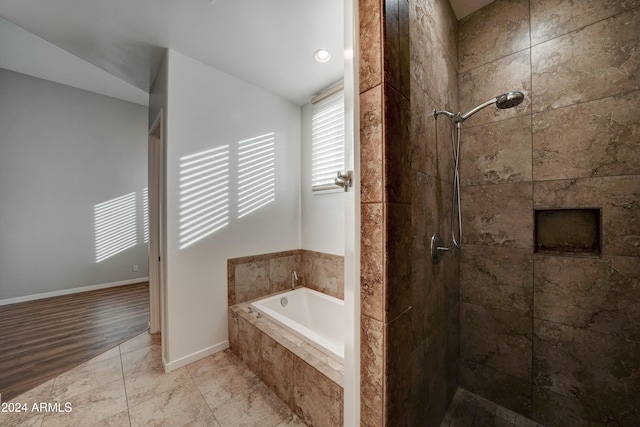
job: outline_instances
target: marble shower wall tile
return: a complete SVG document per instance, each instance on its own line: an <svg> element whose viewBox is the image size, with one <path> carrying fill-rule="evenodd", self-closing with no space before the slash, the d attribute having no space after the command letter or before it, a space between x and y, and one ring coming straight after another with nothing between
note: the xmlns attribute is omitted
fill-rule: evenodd
<svg viewBox="0 0 640 427"><path fill-rule="evenodd" d="M391 86L405 97L409 98L410 82L409 23L409 0L385 0L384 5L384 63L385 83Z"/></svg>
<svg viewBox="0 0 640 427"><path fill-rule="evenodd" d="M624 418L628 423L616 425L637 425L640 421L640 409L637 398L640 393L640 342L621 339L609 335L536 319L534 323L534 345L536 349L534 356L534 383L537 387L583 402L587 402L609 415L609 419Z"/></svg>
<svg viewBox="0 0 640 427"><path fill-rule="evenodd" d="M436 40L442 45L439 49L447 55L456 70L458 67L458 50L457 21L452 8L448 0L412 0L410 3L410 38L414 41Z"/></svg>
<svg viewBox="0 0 640 427"><path fill-rule="evenodd" d="M521 116L484 125L464 128L461 146L460 159L460 174L461 185L499 184L513 182L532 181L531 152L532 141L531 130L531 116Z"/></svg>
<svg viewBox="0 0 640 427"><path fill-rule="evenodd" d="M515 183L506 184L465 187L461 188L463 243L473 245L493 246L517 248L533 248L533 218L532 183Z"/></svg>
<svg viewBox="0 0 640 427"><path fill-rule="evenodd" d="M361 204L361 264L360 268L361 294L361 310L362 314L376 319L380 321L384 320L384 291L385 241L384 208L382 203L374 204Z"/></svg>
<svg viewBox="0 0 640 427"><path fill-rule="evenodd" d="M533 386L533 409L532 418L546 426L581 427L598 427L603 426L612 421L606 412L602 412L590 402L584 401L580 401L552 392L547 389ZM625 425L623 424L615 424L615 421L609 425Z"/></svg>
<svg viewBox="0 0 640 427"><path fill-rule="evenodd" d="M545 180L575 178L595 176L606 176L640 174L640 151L637 147L640 136L640 123L637 118L640 107L640 90L630 93L543 112L533 115L533 171L535 180Z"/></svg>
<svg viewBox="0 0 640 427"><path fill-rule="evenodd" d="M531 378L531 363L532 355L531 318L513 312L484 307L473 304L463 303L461 307L460 319L461 325L461 358L527 381ZM482 325L482 333L478 333L476 325Z"/></svg>
<svg viewBox="0 0 640 427"><path fill-rule="evenodd" d="M443 206L437 193L439 188L437 180L431 176L426 175L420 172L413 172L413 195L411 207L412 239L412 252L411 259L414 260L424 259L426 255L430 253L431 237L433 233L438 232L442 235L443 230L440 226L440 219Z"/></svg>
<svg viewBox="0 0 640 427"><path fill-rule="evenodd" d="M364 0L358 2L359 26L359 68L360 94L382 83L382 19L381 2L378 0Z"/></svg>
<svg viewBox="0 0 640 427"><path fill-rule="evenodd" d="M488 107L480 111L466 121L466 127L497 121L524 115L529 115L531 111L531 64L530 53L528 49L496 60L467 71L460 74L459 82L460 86L460 110L466 111L490 99L508 91L515 90L521 91L525 96L524 101L518 106L502 110L492 107ZM536 97L538 93L536 89Z"/></svg>
<svg viewBox="0 0 640 427"><path fill-rule="evenodd" d="M385 115L384 120L384 173L385 203L409 203L411 198L411 141L410 137L411 119L410 103L408 99L392 88L385 85L384 98Z"/></svg>
<svg viewBox="0 0 640 427"><path fill-rule="evenodd" d="M533 257L531 249L521 249L464 245L461 251L460 269L461 301L497 309L506 310L524 315L531 315L533 300Z"/></svg>
<svg viewBox="0 0 640 427"><path fill-rule="evenodd" d="M602 252L604 256L640 256L640 190L640 175L627 176L536 182L534 186L534 200L536 209L591 208L601 208L601 220Z"/></svg>
<svg viewBox="0 0 640 427"><path fill-rule="evenodd" d="M536 91L533 100L533 111L538 112L611 96L640 89L640 74L637 69L640 58L640 51L636 48L640 42L640 9L636 8L531 48L532 72L532 81Z"/></svg>
<svg viewBox="0 0 640 427"><path fill-rule="evenodd" d="M411 263L410 252L412 247L411 204L385 204L385 233L386 237L385 248L385 284L386 288L385 297L385 321L388 323L404 312L412 305L411 296Z"/></svg>
<svg viewBox="0 0 640 427"><path fill-rule="evenodd" d="M460 366L460 386L491 401L528 417L531 415L532 395L530 379L525 380L511 376L480 364L462 358Z"/></svg>
<svg viewBox="0 0 640 427"><path fill-rule="evenodd" d="M360 128L361 160L360 185L361 199L361 203L379 202L383 201L383 124L382 113L383 109L382 90L382 86L377 86L360 95Z"/></svg>
<svg viewBox="0 0 640 427"><path fill-rule="evenodd" d="M535 298L534 317L571 326L610 334L622 338L640 341L640 274L640 259L631 257L612 257L607 259L545 256L536 256L535 261Z"/></svg>
<svg viewBox="0 0 640 427"><path fill-rule="evenodd" d="M422 88L418 87L412 79L411 92L411 125L410 132L412 144L411 151L411 168L415 171L419 171L425 174L433 177L437 176L438 170L438 160L436 126L436 122L432 114L428 113L433 111L435 107Z"/></svg>
<svg viewBox="0 0 640 427"><path fill-rule="evenodd" d="M515 0L497 0L459 21L459 52L460 72L465 71L520 51L530 47L529 34L529 1Z"/></svg>
<svg viewBox="0 0 640 427"><path fill-rule="evenodd" d="M640 1L636 0L582 0L578 2L568 2L564 0L531 0L531 43L535 45L610 17L623 11L631 9L640 5Z"/></svg>
<svg viewBox="0 0 640 427"><path fill-rule="evenodd" d="M384 389L386 413L385 420L400 420L406 416L407 410L411 407L412 395L412 383L413 377L421 374L412 372L412 365L411 361L412 353L419 343L416 330L421 330L413 316L413 310L410 309L385 325L385 385Z"/></svg>
<svg viewBox="0 0 640 427"><path fill-rule="evenodd" d="M438 106L438 109L447 109L451 111L457 108L457 104L458 96L455 88L457 80L457 69L447 53L443 51L442 46L433 35L421 33L411 39L411 79L430 96Z"/></svg>

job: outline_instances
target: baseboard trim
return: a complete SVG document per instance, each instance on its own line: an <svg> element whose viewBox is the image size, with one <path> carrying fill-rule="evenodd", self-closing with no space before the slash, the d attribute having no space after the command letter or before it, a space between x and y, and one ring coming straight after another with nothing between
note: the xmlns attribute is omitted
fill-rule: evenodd
<svg viewBox="0 0 640 427"><path fill-rule="evenodd" d="M211 355L219 352L229 348L229 342L230 341L226 340L222 342L210 347L191 354L172 362L168 362L163 358L162 362L165 370L165 373L169 373L175 370Z"/></svg>
<svg viewBox="0 0 640 427"><path fill-rule="evenodd" d="M144 282L146 282L150 279L147 277L142 277L140 278L132 279L108 283L93 285L82 287L44 293L12 298L0 300L0 306L41 299L78 293L114 287L127 285Z"/></svg>

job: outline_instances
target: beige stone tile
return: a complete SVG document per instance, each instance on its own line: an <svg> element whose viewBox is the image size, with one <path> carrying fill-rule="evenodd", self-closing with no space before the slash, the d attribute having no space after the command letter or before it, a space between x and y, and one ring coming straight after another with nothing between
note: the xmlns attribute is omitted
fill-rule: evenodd
<svg viewBox="0 0 640 427"><path fill-rule="evenodd" d="M460 20L458 26L459 56L460 70L464 71L506 56L530 47L529 32L529 2L517 0L498 0Z"/></svg>
<svg viewBox="0 0 640 427"><path fill-rule="evenodd" d="M640 89L640 73L637 72L640 59L640 52L636 48L640 42L640 9L636 8L533 47L531 51L532 69L532 84L536 89L533 101L533 112L539 112L624 93Z"/></svg>
<svg viewBox="0 0 640 427"><path fill-rule="evenodd" d="M122 362L122 368L125 376L135 375L148 369L162 367L161 347L156 344L151 344L153 345L143 347L133 351L122 354L121 358Z"/></svg>
<svg viewBox="0 0 640 427"><path fill-rule="evenodd" d="M212 412L211 412L185 424L183 427L220 427L220 425Z"/></svg>
<svg viewBox="0 0 640 427"><path fill-rule="evenodd" d="M110 359L114 357L120 357L120 350L119 346L117 346L91 359L85 363L87 365L98 362L101 362Z"/></svg>
<svg viewBox="0 0 640 427"><path fill-rule="evenodd" d="M238 327L238 353L243 362L259 377L261 377L261 363L262 341L263 332L247 320L243 318L239 318Z"/></svg>
<svg viewBox="0 0 640 427"><path fill-rule="evenodd" d="M246 390L254 386L260 381L258 377L240 361L236 359L237 360L230 363L221 364L214 369L203 371L192 371L192 376L210 407L214 408L235 397L241 394Z"/></svg>
<svg viewBox="0 0 640 427"><path fill-rule="evenodd" d="M254 299L269 294L269 260L258 260L258 261L243 263L235 265L235 303L238 303Z"/></svg>
<svg viewBox="0 0 640 427"><path fill-rule="evenodd" d="M317 427L330 427L343 424L343 392L341 388L334 383L330 381L313 367L298 359L295 361L294 374L294 397L296 413L301 419L310 424Z"/></svg>
<svg viewBox="0 0 640 427"><path fill-rule="evenodd" d="M93 363L86 363L75 368L55 378L51 399L55 401L62 401L81 394L100 386L123 378L122 367L121 362L119 357L114 357L109 359Z"/></svg>
<svg viewBox="0 0 640 427"><path fill-rule="evenodd" d="M564 0L531 0L531 38L534 45L589 25L640 5L640 0L582 0L578 2L568 2Z"/></svg>
<svg viewBox="0 0 640 427"><path fill-rule="evenodd" d="M125 342L120 345L120 353L122 354L137 350L146 347L161 344L161 338L160 334L150 334L149 331L146 331Z"/></svg>
<svg viewBox="0 0 640 427"><path fill-rule="evenodd" d="M269 293L274 293L285 290L289 290L291 286L291 282L292 272L299 269L301 255L292 255L290 256L275 257L269 259L269 282L270 284ZM300 274L299 270L296 274Z"/></svg>
<svg viewBox="0 0 640 427"><path fill-rule="evenodd" d="M637 143L640 136L640 123L637 118L640 107L640 90L630 93L539 113L533 115L533 176L536 181L588 177L640 174L640 152L637 148Z"/></svg>
<svg viewBox="0 0 640 427"><path fill-rule="evenodd" d="M194 378L197 378L212 371L216 371L224 367L235 364L239 365L243 364L236 354L227 349L204 358L190 364L186 367Z"/></svg>
<svg viewBox="0 0 640 427"><path fill-rule="evenodd" d="M305 427L308 425L302 421L299 417L294 414L291 414L291 415L275 427Z"/></svg>
<svg viewBox="0 0 640 427"><path fill-rule="evenodd" d="M111 417L101 421L91 427L130 427L129 411L127 410L119 413Z"/></svg>
<svg viewBox="0 0 640 427"><path fill-rule="evenodd" d="M130 375L125 377L125 383L127 394L128 403L130 407L135 406L153 397L153 396L178 387L191 381L191 376L185 366L169 373L165 373L163 368L157 366L150 369Z"/></svg>
<svg viewBox="0 0 640 427"><path fill-rule="evenodd" d="M36 415L28 418L23 421L19 422L18 424L14 424L10 423L4 424L4 419L1 415L0 420L3 424L2 425L7 427L11 426L20 427L41 427L44 418L44 414L40 415Z"/></svg>
<svg viewBox="0 0 640 427"><path fill-rule="evenodd" d="M171 427L184 425L186 423L210 414L210 410L198 388L195 383L192 381L171 390L156 395L144 402L136 406L130 407L131 427L150 425Z"/></svg>
<svg viewBox="0 0 640 427"><path fill-rule="evenodd" d="M290 416L290 411L283 402L278 399L273 392L260 382L237 396L233 399L213 408L213 412L221 427L250 426L262 427L263 426L275 426Z"/></svg>
<svg viewBox="0 0 640 427"><path fill-rule="evenodd" d="M293 382L294 356L290 351L268 336L264 336L262 344L262 369L264 383L286 404L290 407L293 406Z"/></svg>
<svg viewBox="0 0 640 427"><path fill-rule="evenodd" d="M76 427L87 426L91 426L99 422L110 418L126 410L127 406L124 384L124 379L120 379L100 386L83 393L70 398L65 401L60 401L63 405L68 402L73 406L71 412L65 413L46 413L41 427L50 427L72 426ZM52 398L52 402L56 399Z"/></svg>

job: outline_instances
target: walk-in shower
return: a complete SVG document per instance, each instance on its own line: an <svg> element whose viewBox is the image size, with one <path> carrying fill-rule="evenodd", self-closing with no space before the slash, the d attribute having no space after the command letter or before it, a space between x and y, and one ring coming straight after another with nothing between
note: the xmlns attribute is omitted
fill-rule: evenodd
<svg viewBox="0 0 640 427"><path fill-rule="evenodd" d="M459 112L455 114L445 110L434 110L433 114L436 119L440 114L445 116L452 121L453 125L451 132L451 141L454 164L454 173L452 184L451 227L451 241L456 248L460 247L462 239L460 197L459 168L461 137L461 127L463 122L477 112L488 106L495 104L498 109L506 109L514 107L520 104L524 99L524 94L519 91L510 91L488 100L464 113ZM438 234L433 234L431 241L431 253L433 261L436 262L440 259L442 252L450 250L443 246L443 242ZM457 224L457 238L456 235L456 222Z"/></svg>

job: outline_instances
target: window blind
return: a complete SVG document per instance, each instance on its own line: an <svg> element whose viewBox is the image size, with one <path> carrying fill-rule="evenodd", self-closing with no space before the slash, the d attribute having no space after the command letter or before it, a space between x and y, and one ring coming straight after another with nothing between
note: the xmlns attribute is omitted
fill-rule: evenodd
<svg viewBox="0 0 640 427"><path fill-rule="evenodd" d="M313 105L312 112L312 191L320 191L341 188L335 185L336 172L344 170L344 92L341 90Z"/></svg>

